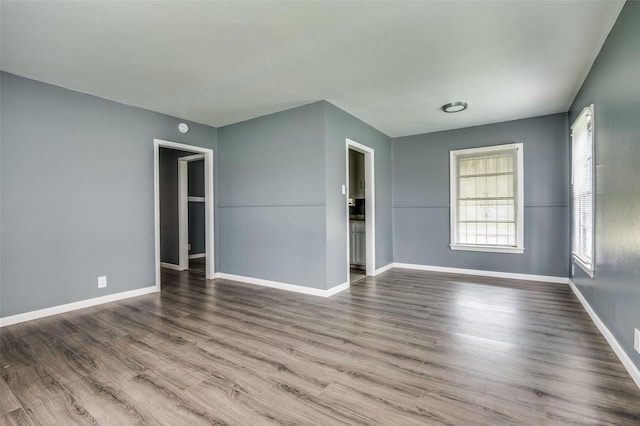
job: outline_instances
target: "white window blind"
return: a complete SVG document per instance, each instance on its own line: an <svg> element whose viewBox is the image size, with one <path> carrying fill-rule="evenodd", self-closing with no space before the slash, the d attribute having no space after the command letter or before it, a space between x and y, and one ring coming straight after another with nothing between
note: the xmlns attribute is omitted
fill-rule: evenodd
<svg viewBox="0 0 640 426"><path fill-rule="evenodd" d="M492 251L515 251L522 252L522 144L506 145L475 149L451 151L451 195L452 249L458 249Z"/></svg>
<svg viewBox="0 0 640 426"><path fill-rule="evenodd" d="M591 105L583 110L572 126L572 219L572 253L574 261L585 270L588 274L592 275L593 269L593 206L593 190L594 186L593 169L593 109Z"/></svg>

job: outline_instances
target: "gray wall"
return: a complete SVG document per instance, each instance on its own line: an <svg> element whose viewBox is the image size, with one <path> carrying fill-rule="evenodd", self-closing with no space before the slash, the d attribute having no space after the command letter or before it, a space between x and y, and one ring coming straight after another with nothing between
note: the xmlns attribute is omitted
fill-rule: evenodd
<svg viewBox="0 0 640 426"><path fill-rule="evenodd" d="M188 202L188 241L190 245L189 255L202 254L206 254L205 239L205 202Z"/></svg>
<svg viewBox="0 0 640 426"><path fill-rule="evenodd" d="M179 119L128 106L5 73L0 73L1 107L0 177L1 223L0 313L2 317L149 286L155 285L153 186L153 139L157 138L215 149L217 129L189 122L190 130L185 136L176 131ZM108 275L108 288L97 289L99 275Z"/></svg>
<svg viewBox="0 0 640 426"><path fill-rule="evenodd" d="M188 195L190 196L205 197L205 188L204 181L205 177L204 172L204 160L199 160L195 161L188 162Z"/></svg>
<svg viewBox="0 0 640 426"><path fill-rule="evenodd" d="M341 186L346 183L346 137L374 148L376 157L376 201L377 267L392 263L390 144L389 137L324 101L220 128L218 147L218 232L221 251L218 256L220 272L271 280L320 289L331 288L347 281L346 220L346 196L341 193Z"/></svg>
<svg viewBox="0 0 640 426"><path fill-rule="evenodd" d="M393 204L394 262L437 266L563 277L568 277L569 257L569 145L567 132L568 124L566 113L475 127L393 139ZM524 201L525 207L524 254L505 254L450 250L449 187L449 150L504 144L522 141L524 153Z"/></svg>
<svg viewBox="0 0 640 426"><path fill-rule="evenodd" d="M391 206L391 145L389 137L327 102L323 102L326 118L326 170L326 174L327 282L330 288L348 281L347 272L347 252L346 241L347 237L346 218L347 213L346 195L342 195L341 186L347 183L346 168L346 137L374 149L375 192L376 248L376 269L393 262Z"/></svg>
<svg viewBox="0 0 640 426"><path fill-rule="evenodd" d="M612 333L638 368L640 368L640 356L633 348L633 330L640 327L640 165L640 66L640 2L629 1L625 5L590 72L570 109L570 122L574 121L583 107L594 104L595 156L596 165L595 266L595 275L592 280L576 265L573 280L594 310Z"/></svg>
<svg viewBox="0 0 640 426"><path fill-rule="evenodd" d="M316 103L219 128L217 189L218 209L217 227L220 250L216 257L221 272L322 289L326 289L324 132L323 103Z"/></svg>

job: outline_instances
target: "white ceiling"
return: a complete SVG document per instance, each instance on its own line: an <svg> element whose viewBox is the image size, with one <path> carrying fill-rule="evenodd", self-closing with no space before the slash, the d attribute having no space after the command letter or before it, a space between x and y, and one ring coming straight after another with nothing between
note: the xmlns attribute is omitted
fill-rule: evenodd
<svg viewBox="0 0 640 426"><path fill-rule="evenodd" d="M324 99L393 137L477 125L567 111L625 1L511 1L263 2L48 1L40 2L1 0L1 70L132 105L217 127ZM458 114L445 114L439 109L444 103L461 100L469 102L469 110Z"/></svg>

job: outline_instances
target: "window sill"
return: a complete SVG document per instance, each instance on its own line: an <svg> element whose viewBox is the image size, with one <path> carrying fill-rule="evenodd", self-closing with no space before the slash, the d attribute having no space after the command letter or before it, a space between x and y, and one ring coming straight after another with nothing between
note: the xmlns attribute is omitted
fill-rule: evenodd
<svg viewBox="0 0 640 426"><path fill-rule="evenodd" d="M594 272L593 267L589 265L582 261L574 254L572 257L573 263L576 265L586 273L590 278L594 278Z"/></svg>
<svg viewBox="0 0 640 426"><path fill-rule="evenodd" d="M451 250L474 251L486 252L503 253L520 254L524 253L524 247L502 246L473 245L457 244L450 244Z"/></svg>

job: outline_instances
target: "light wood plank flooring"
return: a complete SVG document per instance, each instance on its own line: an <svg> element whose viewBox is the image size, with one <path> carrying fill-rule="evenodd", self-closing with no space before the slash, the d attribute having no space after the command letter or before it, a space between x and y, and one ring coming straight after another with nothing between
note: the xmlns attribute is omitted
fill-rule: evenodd
<svg viewBox="0 0 640 426"><path fill-rule="evenodd" d="M380 424L389 425L484 425L515 424L538 425L640 424L640 392L566 285L472 277L395 269L375 278L366 278L333 298L325 299L219 280L206 282L196 271L163 271L163 292L1 328L0 424L56 424L284 425Z"/></svg>

